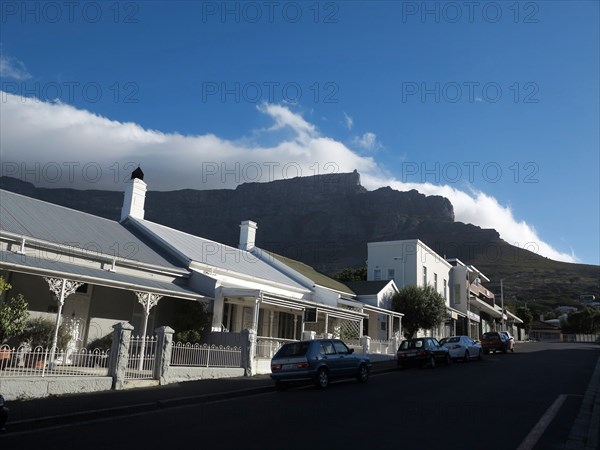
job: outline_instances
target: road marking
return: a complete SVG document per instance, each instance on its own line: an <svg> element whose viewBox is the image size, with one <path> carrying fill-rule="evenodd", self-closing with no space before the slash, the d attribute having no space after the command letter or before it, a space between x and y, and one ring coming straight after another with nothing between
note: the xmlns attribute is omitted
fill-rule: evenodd
<svg viewBox="0 0 600 450"><path fill-rule="evenodd" d="M567 397L565 394L560 394L536 424L516 450L529 450L533 449L558 412Z"/></svg>

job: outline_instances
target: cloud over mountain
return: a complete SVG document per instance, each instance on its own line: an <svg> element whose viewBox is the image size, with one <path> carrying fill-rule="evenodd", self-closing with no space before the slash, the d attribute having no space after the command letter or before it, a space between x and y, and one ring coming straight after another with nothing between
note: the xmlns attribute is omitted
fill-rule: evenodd
<svg viewBox="0 0 600 450"><path fill-rule="evenodd" d="M575 262L576 256L560 252L541 240L533 227L523 221L515 219L509 207L502 206L495 198L478 191L466 192L447 185L435 185L428 183L406 183L394 178L370 156L362 156L341 142L320 134L316 126L286 106L274 104L261 104L257 110L272 119L274 125L264 130L258 130L253 140L235 141L221 138L213 134L199 135L184 135L145 129L137 124L118 122L60 102L52 103L0 92L2 105L0 118L2 158L1 174L18 178L45 187L122 190L124 181L138 164L142 164L150 190L201 189L232 188L244 182L264 182L280 179L357 170L362 174L362 184L368 189L390 186L400 190L416 189L424 194L445 196L452 202L457 220L488 228L495 228L506 241L556 260ZM261 144L261 136L269 136L288 130L286 137L280 137L271 145ZM366 134L362 136L365 143L376 144L376 138Z"/></svg>

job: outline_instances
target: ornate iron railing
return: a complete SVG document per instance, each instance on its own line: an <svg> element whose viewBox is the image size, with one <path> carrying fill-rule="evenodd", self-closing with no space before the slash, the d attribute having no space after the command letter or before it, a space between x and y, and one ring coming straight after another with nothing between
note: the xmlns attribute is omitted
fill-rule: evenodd
<svg viewBox="0 0 600 450"><path fill-rule="evenodd" d="M3 344L0 348L0 377L4 378L15 377L80 376L108 376L108 362L110 350L96 349L91 350L79 349L56 350L52 359L51 354L51 347L37 347L33 348L28 345L23 345L13 348Z"/></svg>

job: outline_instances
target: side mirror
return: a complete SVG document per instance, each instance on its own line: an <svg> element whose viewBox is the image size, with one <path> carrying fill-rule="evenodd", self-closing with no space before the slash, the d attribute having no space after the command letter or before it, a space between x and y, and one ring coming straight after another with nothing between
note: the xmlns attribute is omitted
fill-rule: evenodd
<svg viewBox="0 0 600 450"><path fill-rule="evenodd" d="M355 353L354 352L354 348L349 348L349 354Z"/></svg>

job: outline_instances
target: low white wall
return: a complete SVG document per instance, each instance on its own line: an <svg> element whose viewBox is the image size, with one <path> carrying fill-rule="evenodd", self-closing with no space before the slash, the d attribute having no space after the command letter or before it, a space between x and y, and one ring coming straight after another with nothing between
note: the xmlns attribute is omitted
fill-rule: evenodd
<svg viewBox="0 0 600 450"><path fill-rule="evenodd" d="M167 384L186 381L221 378L238 377L244 376L244 368L238 368L192 367L185 367L171 366L168 371L167 380Z"/></svg>
<svg viewBox="0 0 600 450"><path fill-rule="evenodd" d="M112 377L107 377L21 377L17 378L4 379L0 378L0 391L6 400L41 398L54 395L72 394L110 390L112 385Z"/></svg>
<svg viewBox="0 0 600 450"><path fill-rule="evenodd" d="M253 373L256 374L270 374L271 372L271 359L259 358L255 358L254 362Z"/></svg>

